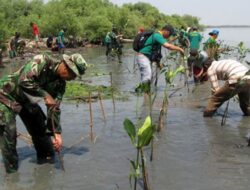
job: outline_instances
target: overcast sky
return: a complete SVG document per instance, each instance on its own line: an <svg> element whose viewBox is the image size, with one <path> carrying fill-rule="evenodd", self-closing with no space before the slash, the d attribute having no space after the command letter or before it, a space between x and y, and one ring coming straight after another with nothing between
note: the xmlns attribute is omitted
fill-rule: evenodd
<svg viewBox="0 0 250 190"><path fill-rule="evenodd" d="M203 0L139 0L141 2L145 2L149 3L159 9L163 13L168 15L177 14L181 15L188 14L199 17L201 24L210 25L250 25L250 0L211 0L207 1ZM120 6L124 3L134 3L139 2L138 0L111 0L109 1Z"/></svg>

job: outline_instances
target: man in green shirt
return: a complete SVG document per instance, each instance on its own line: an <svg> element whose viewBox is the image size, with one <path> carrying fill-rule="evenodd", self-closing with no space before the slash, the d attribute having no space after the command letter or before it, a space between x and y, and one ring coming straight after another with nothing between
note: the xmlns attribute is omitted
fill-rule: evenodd
<svg viewBox="0 0 250 190"><path fill-rule="evenodd" d="M62 52L63 53L65 47L64 43L65 45L65 39L64 34L66 31L67 30L65 26L64 28L60 30L58 36L57 40L58 42L58 46L59 52Z"/></svg>
<svg viewBox="0 0 250 190"><path fill-rule="evenodd" d="M201 35L198 31L197 27L193 27L192 29L192 33L191 31L188 36L190 43L190 49L191 49L199 50L201 41L202 40L202 36Z"/></svg>
<svg viewBox="0 0 250 190"><path fill-rule="evenodd" d="M161 48L162 46L170 50L175 50L181 52L183 55L185 51L181 48L172 44L168 43L167 39L173 34L174 34L174 29L171 25L167 25L157 32L153 33L146 41L143 48L138 51L137 55L136 60L140 70L142 84L150 84L152 78L152 74L151 63L154 62L160 62L161 56Z"/></svg>
<svg viewBox="0 0 250 190"><path fill-rule="evenodd" d="M116 53L118 58L118 60L121 64L122 60L121 62L122 49L123 45L122 47L121 41L122 35L118 35L118 32L116 27L113 27L111 32L108 32L105 38L106 50L106 56L109 56L113 48L113 51L114 49Z"/></svg>

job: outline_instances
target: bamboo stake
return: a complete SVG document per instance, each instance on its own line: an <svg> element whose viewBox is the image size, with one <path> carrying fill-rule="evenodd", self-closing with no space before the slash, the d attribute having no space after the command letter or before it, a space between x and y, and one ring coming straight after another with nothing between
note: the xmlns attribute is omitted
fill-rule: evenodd
<svg viewBox="0 0 250 190"><path fill-rule="evenodd" d="M90 134L91 142L93 142L93 118L92 111L91 96L91 92L89 92L89 105L90 119Z"/></svg>
<svg viewBox="0 0 250 190"><path fill-rule="evenodd" d="M103 107L101 94L98 90L98 95L100 103L100 108L101 106L102 115L105 122L106 120L105 112Z"/></svg>
<svg viewBox="0 0 250 190"><path fill-rule="evenodd" d="M110 79L111 87L111 93L113 105L113 112L115 112L115 104L114 95L113 82L112 72L110 72L110 77L111 81Z"/></svg>

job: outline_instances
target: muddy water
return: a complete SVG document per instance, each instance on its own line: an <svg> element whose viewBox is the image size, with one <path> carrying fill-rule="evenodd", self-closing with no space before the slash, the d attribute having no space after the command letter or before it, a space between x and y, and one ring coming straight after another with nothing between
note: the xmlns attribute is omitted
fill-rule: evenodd
<svg viewBox="0 0 250 190"><path fill-rule="evenodd" d="M18 151L20 158L20 168L18 173L10 176L5 176L2 164L0 166L0 179L1 189L8 190L29 190L33 189L40 190L73 189L96 190L129 189L129 159L134 159L136 154L122 125L124 118L130 118L133 122L140 116L147 114L148 107L144 105L143 97L136 98L132 92L139 79L138 71L133 69L134 55L132 49L124 48L123 64L118 64L116 60L107 61L104 55L105 49L101 47L92 49L79 49L86 59L92 66L82 80L92 83L110 85L110 72L112 72L114 86L128 96L129 100L115 100L115 113L111 99L103 101L106 117L106 123L103 119L99 103L93 103L93 130L95 143L91 142L89 135L90 131L90 120L88 104L81 103L77 106L63 101L62 110L62 120L64 144L63 151L63 158L66 172L61 171L59 161L54 164L37 165L34 149L21 140L18 140ZM250 130L248 117L243 117L237 103L230 101L228 116L225 126L221 127L221 116L225 109L225 105L219 109L218 114L212 118L202 118L202 111L206 105L205 98L210 96L208 83L195 87L190 79L189 91L185 88L180 89L171 98L164 129L157 135L154 152L155 156L153 163L149 161L149 149L146 150L150 186L155 190L244 190L249 189L250 171L250 149L247 145L244 137ZM157 120L162 98L162 89L164 89L164 79L159 80L158 93L153 109L153 118ZM174 88L180 87L184 85L183 77L177 77ZM26 132L19 118L17 118L18 131Z"/></svg>

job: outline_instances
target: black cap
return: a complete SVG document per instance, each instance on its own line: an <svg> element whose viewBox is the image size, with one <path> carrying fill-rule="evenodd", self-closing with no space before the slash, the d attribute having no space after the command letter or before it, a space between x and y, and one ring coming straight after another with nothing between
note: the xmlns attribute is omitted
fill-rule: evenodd
<svg viewBox="0 0 250 190"><path fill-rule="evenodd" d="M199 52L198 51L197 49L191 49L190 52L190 56L197 56Z"/></svg>
<svg viewBox="0 0 250 190"><path fill-rule="evenodd" d="M166 25L161 29L164 30L169 31L170 35L174 35L175 34L175 30L172 25Z"/></svg>

